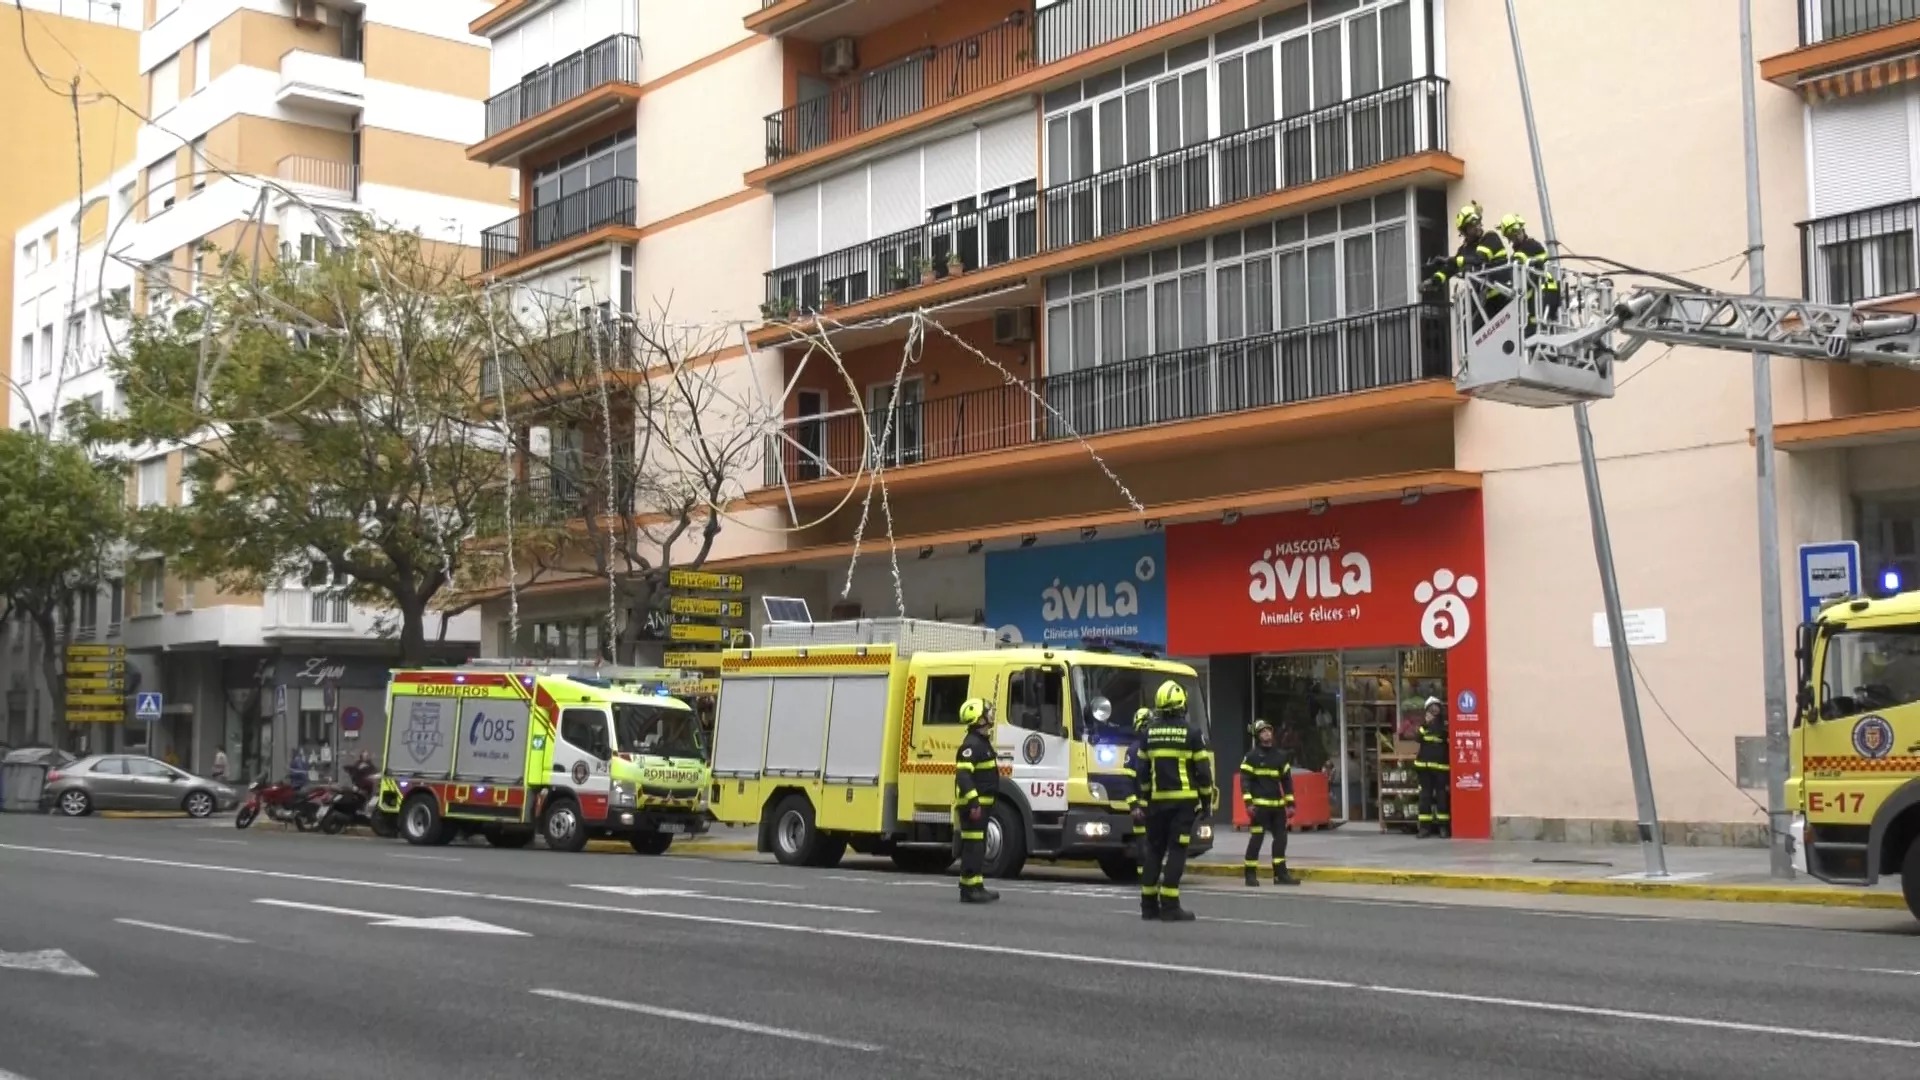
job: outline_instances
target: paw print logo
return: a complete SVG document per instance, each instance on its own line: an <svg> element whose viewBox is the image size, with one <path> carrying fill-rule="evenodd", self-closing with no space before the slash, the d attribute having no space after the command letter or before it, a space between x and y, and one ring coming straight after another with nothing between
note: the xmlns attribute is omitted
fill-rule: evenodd
<svg viewBox="0 0 1920 1080"><path fill-rule="evenodd" d="M1426 606L1421 619L1421 637L1429 647L1443 650L1453 648L1466 639L1471 628L1471 617L1465 601L1477 595L1480 583L1470 575L1457 577L1450 569L1442 568L1436 571L1430 581L1424 580L1414 590L1415 602Z"/></svg>

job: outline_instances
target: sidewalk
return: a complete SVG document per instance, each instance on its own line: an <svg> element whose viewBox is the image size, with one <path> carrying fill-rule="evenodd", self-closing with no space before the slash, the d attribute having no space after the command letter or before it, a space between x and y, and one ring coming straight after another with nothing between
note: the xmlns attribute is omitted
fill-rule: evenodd
<svg viewBox="0 0 1920 1080"><path fill-rule="evenodd" d="M1666 847L1667 881L1647 880L1643 852L1637 845L1580 845L1526 841L1423 840L1363 825L1327 831L1292 834L1289 843L1289 867L1304 880L1340 884L1420 886L1531 893L1821 905L1898 911L1906 909L1897 879L1885 879L1873 889L1828 886L1802 874L1790 882L1777 882L1769 876L1769 852L1757 848ZM1247 833L1229 829L1216 830L1213 849L1189 864L1195 874L1238 877L1242 873ZM673 851L688 854L754 851L754 830L717 826L703 838L674 844ZM1271 849L1263 851L1263 870Z"/></svg>

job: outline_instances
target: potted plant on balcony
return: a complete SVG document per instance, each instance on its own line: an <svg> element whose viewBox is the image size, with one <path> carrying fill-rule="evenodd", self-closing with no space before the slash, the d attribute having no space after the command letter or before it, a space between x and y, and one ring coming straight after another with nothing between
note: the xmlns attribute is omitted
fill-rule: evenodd
<svg viewBox="0 0 1920 1080"><path fill-rule="evenodd" d="M760 312L764 322L789 321L797 311L797 304L793 297L783 295L774 300L763 302L760 306Z"/></svg>
<svg viewBox="0 0 1920 1080"><path fill-rule="evenodd" d="M950 252L946 262L948 277L956 277L965 273L965 266L959 252L957 250Z"/></svg>
<svg viewBox="0 0 1920 1080"><path fill-rule="evenodd" d="M837 288L833 286L824 286L820 293L818 311L823 312L831 311L839 306L840 300Z"/></svg>
<svg viewBox="0 0 1920 1080"><path fill-rule="evenodd" d="M911 264L918 278L921 285L932 285L937 279L933 263L927 258L921 257L913 260Z"/></svg>

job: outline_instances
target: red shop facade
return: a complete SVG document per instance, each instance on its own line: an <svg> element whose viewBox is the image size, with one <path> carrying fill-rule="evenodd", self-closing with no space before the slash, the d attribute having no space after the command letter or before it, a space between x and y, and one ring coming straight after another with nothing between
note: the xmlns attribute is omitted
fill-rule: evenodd
<svg viewBox="0 0 1920 1080"><path fill-rule="evenodd" d="M1299 768L1327 775L1332 819L1393 829L1414 826L1413 736L1429 696L1445 702L1450 718L1453 833L1458 838L1486 838L1491 833L1490 732L1487 675L1483 514L1478 491L1332 506L1317 514L1304 511L1167 527L1168 652L1206 662L1215 751L1223 762L1237 762L1255 718L1274 723Z"/></svg>

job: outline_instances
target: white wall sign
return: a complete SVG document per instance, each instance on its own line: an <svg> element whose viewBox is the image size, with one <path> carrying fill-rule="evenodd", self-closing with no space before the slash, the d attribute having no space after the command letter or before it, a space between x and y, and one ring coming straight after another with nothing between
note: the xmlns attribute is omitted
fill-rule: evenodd
<svg viewBox="0 0 1920 1080"><path fill-rule="evenodd" d="M1628 645L1635 646L1662 644L1667 641L1667 623L1664 609L1623 610L1623 622ZM1611 640L1604 612L1593 614L1593 641L1596 648L1611 648Z"/></svg>

